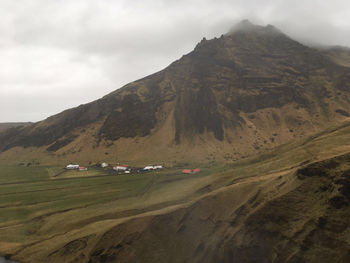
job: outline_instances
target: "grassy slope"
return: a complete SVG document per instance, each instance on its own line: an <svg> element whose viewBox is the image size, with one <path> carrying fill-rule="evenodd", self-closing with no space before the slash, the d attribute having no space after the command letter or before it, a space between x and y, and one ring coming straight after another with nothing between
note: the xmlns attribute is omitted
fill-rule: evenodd
<svg viewBox="0 0 350 263"><path fill-rule="evenodd" d="M190 207L205 206L211 207L208 198L212 196L220 197L229 194L235 197L232 206L238 208L244 200L254 197L259 188L275 196L290 191L300 184L292 178L296 168L309 162L330 158L350 151L350 122L341 125L294 143L281 146L262 155L237 162L230 167L207 167L202 174L189 176L181 175L179 168L162 172L131 176L127 175L113 176L103 175L84 178L52 178L52 174L58 171L58 167L42 167L2 166L0 173L1 190L0 207L0 253L5 254L10 253L24 262L32 262L51 255L52 262L62 262L62 257L66 261L75 259L77 251L63 253L62 250L69 241L84 239L88 240L82 249L85 256L77 261L86 261L88 253L108 242L104 238L103 234L116 228L122 223L137 220L139 226L148 227L147 220L158 215L178 214ZM221 207L216 204L212 209L225 212L225 198ZM283 183L283 188L273 188ZM266 198L260 202L266 202Z"/></svg>

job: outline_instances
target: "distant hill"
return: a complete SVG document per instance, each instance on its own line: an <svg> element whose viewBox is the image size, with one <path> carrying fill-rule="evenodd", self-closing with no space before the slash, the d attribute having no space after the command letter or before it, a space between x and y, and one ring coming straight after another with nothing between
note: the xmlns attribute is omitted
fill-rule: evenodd
<svg viewBox="0 0 350 263"><path fill-rule="evenodd" d="M1 132L7 129L21 126L27 126L33 123L29 122L8 122L6 123L0 123L0 132Z"/></svg>
<svg viewBox="0 0 350 263"><path fill-rule="evenodd" d="M226 34L210 40L203 39L193 50L161 71L131 83L95 101L63 112L30 126L13 128L0 135L0 160L8 161L15 156L23 159L35 157L50 162L80 161L93 162L101 160L112 161L117 159L134 163L165 162L170 164L192 162L231 162L265 150L312 133L348 118L350 114L350 68L347 57L341 55L346 51L335 49L327 51L308 47L292 39L273 26L258 26L244 20Z"/></svg>
<svg viewBox="0 0 350 263"><path fill-rule="evenodd" d="M326 56L336 63L346 67L350 67L350 48L346 47L338 46L335 46L331 47L320 49Z"/></svg>

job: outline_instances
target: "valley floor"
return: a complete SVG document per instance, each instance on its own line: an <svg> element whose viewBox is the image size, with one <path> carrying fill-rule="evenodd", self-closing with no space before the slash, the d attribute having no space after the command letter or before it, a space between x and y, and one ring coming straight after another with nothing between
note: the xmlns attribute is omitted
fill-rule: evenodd
<svg viewBox="0 0 350 263"><path fill-rule="evenodd" d="M349 262L350 255L349 224L346 220L350 215L347 172L350 168L350 123L345 123L340 126L330 128L326 131L297 142L281 146L267 153L237 162L230 166L220 166L204 167L203 172L193 175L182 175L179 168L144 174L128 175L113 175L98 173L88 177L54 177L62 168L54 167L33 166L27 167L2 165L0 171L0 255L7 255L21 262L212 262L331 262Z"/></svg>

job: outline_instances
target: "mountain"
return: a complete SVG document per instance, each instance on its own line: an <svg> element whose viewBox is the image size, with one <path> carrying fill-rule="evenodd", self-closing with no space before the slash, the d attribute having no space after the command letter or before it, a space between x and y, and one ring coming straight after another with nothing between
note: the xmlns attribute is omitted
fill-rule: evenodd
<svg viewBox="0 0 350 263"><path fill-rule="evenodd" d="M120 160L132 163L161 162L169 164L193 162L231 162L310 134L348 118L350 113L350 68L346 58L337 50L322 50L308 47L292 39L273 26L258 26L243 20L226 34L210 40L203 39L193 50L161 71L131 83L93 102L68 110L27 127L15 127L0 134L0 161L8 162L33 158L40 159L47 163L73 161L94 163L103 160L111 161Z"/></svg>

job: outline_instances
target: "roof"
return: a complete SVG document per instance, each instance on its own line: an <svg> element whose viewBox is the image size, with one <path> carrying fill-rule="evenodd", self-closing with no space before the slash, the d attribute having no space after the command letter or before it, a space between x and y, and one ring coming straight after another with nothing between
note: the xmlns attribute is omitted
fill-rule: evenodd
<svg viewBox="0 0 350 263"><path fill-rule="evenodd" d="M188 169L184 169L183 171L182 169L182 173L188 174L192 173L192 170Z"/></svg>
<svg viewBox="0 0 350 263"><path fill-rule="evenodd" d="M113 167L113 168L117 169L121 168L124 169L128 168L128 166L118 165Z"/></svg>

